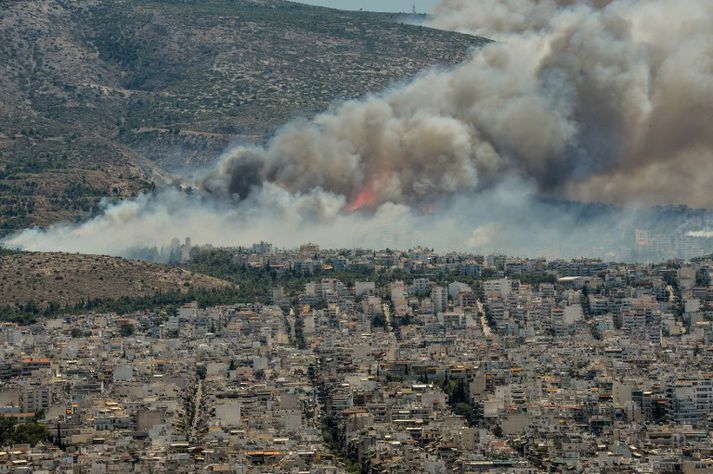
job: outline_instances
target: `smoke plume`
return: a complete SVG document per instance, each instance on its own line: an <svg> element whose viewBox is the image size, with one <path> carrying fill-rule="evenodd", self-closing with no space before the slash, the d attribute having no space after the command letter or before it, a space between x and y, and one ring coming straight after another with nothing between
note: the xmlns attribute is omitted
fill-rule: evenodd
<svg viewBox="0 0 713 474"><path fill-rule="evenodd" d="M413 80L377 95L337 105L312 119L287 123L265 147L237 147L227 151L215 168L198 181L199 196L189 197L167 192L108 208L105 213L80 227L56 226L46 232L31 230L14 237L8 244L34 249L69 249L119 252L119 248L175 230L174 235L190 234L194 241L226 245L267 238L285 246L307 239L334 246L379 245L375 236L403 232L409 240L421 235L425 245L464 249L470 246L531 254L585 255L604 241L616 248L622 242L586 236L640 224L636 207L663 204L713 206L713 122L708 120L713 110L713 2L706 0L442 0L428 20L428 26L485 36L495 41L473 51L466 62L453 68L428 70ZM624 208L592 216L550 203L561 200L614 203ZM115 245L96 240L97 248L83 245L102 232L111 232ZM580 246L553 248L553 244L576 237ZM395 245L407 243L391 237ZM177 205L162 204L168 198Z"/></svg>
<svg viewBox="0 0 713 474"><path fill-rule="evenodd" d="M320 187L345 196L352 203L376 206L389 201L413 205L433 201L450 194L478 190L513 174L534 181L539 191L548 195L592 201L646 204L676 203L708 207L713 204L713 196L704 189L713 183L713 122L705 119L713 113L713 3L703 0L582 2L542 0L445 0L434 10L433 26L489 36L496 41L476 51L466 63L450 70L433 70L403 87L362 101L346 103L309 121L289 123L264 149L235 149L204 185L211 192L242 197L261 182L272 182L294 193Z"/></svg>

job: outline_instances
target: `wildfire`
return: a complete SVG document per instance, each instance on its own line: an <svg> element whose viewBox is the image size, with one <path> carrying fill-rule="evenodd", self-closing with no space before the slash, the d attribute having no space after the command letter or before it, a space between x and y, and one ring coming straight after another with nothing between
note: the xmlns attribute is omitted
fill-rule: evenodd
<svg viewBox="0 0 713 474"><path fill-rule="evenodd" d="M348 204L346 209L351 212L359 210L363 208L372 206L376 203L377 199L377 194L372 190L370 186L368 186L362 190L352 202Z"/></svg>
<svg viewBox="0 0 713 474"><path fill-rule="evenodd" d="M424 203L420 208L423 213L429 215L433 214L436 212L437 208L436 204L432 202L428 203Z"/></svg>

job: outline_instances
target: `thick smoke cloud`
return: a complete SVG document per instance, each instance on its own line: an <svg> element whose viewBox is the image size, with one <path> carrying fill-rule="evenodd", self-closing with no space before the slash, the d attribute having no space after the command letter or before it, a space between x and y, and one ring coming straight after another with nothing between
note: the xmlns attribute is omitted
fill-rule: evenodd
<svg viewBox="0 0 713 474"><path fill-rule="evenodd" d="M363 101L347 103L310 121L291 123L264 149L235 149L220 171L206 183L207 190L245 194L244 184L267 180L296 193L319 187L345 195L352 203L376 205L386 202L419 203L455 193L477 190L514 174L534 180L540 192L561 197L628 204L676 203L710 207L713 197L704 187L713 184L713 122L707 119L713 111L713 3L706 0L565 2L526 0L445 0L437 7L431 25L493 37L497 41L475 52L470 60L453 70L432 71L407 85Z"/></svg>
<svg viewBox="0 0 713 474"><path fill-rule="evenodd" d="M550 154L543 163L553 174L540 179L542 188L575 199L647 204L682 203L694 206L711 207L713 196L707 189L713 184L713 125L708 118L713 110L713 3L703 0L621 0L590 2L517 0L489 1L444 0L435 10L433 26L476 33L502 39L501 44L490 49L504 48L503 57L513 59L513 48L528 48L538 59L532 76L538 95L559 106L560 115L573 129L562 154ZM514 124L518 134L523 129Z"/></svg>
<svg viewBox="0 0 713 474"><path fill-rule="evenodd" d="M548 34L556 29L553 20L565 13L569 13L566 9L572 7L582 6L594 9L602 9L614 1L612 0L455 0L442 0L432 11L428 22L429 26L441 29L470 33L485 37L501 40L515 34Z"/></svg>
<svg viewBox="0 0 713 474"><path fill-rule="evenodd" d="M8 244L34 249L56 249L120 253L122 248L160 243L187 233L197 242L227 245L267 239L286 246L310 239L329 246L406 246L420 243L444 249L500 250L513 253L568 256L612 253L621 257L642 217L636 206L679 203L703 207L713 207L713 121L713 2L706 0L442 0L428 21L429 26L487 36L495 41L473 51L466 62L454 68L428 70L416 79L380 94L338 105L310 120L299 120L285 125L265 147L237 147L227 151L216 167L197 182L198 195L190 196L170 191L109 207L104 214L81 226L55 226L46 232L30 230L12 238ZM592 214L548 203L550 198L616 203L624 209Z"/></svg>

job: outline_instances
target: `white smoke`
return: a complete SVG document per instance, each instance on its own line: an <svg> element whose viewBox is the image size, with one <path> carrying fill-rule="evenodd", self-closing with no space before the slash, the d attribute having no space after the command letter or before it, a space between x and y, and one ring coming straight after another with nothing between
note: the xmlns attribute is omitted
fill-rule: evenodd
<svg viewBox="0 0 713 474"><path fill-rule="evenodd" d="M232 245L267 239L286 247L308 239L326 246L407 246L418 243L442 249L500 250L515 253L558 255L619 254L637 213L628 206L676 203L710 207L713 166L713 84L713 2L706 0L581 0L441 0L429 22L431 26L489 36L496 41L472 52L470 59L455 68L428 70L413 81L381 94L342 104L310 120L298 120L284 126L266 147L230 149L217 167L197 183L200 193L191 197L171 190L110 206L100 216L80 226L58 225L43 231L30 229L6 241L6 245L38 250L62 250L121 254L125 248L160 244L176 236L190 235L195 242ZM540 200L547 197L619 203L628 209L586 217Z"/></svg>
<svg viewBox="0 0 713 474"><path fill-rule="evenodd" d="M372 210L352 212L347 210L345 197L317 189L305 194L294 194L275 184L266 183L244 200L237 203L221 201L172 189L107 206L101 214L81 225L57 224L45 229L28 229L5 240L3 246L41 251L57 251L134 256L137 249L159 248L174 239L189 236L194 244L224 246L248 245L266 239L280 247L293 247L298 243L310 241L329 248L410 248L420 245L433 247L441 251L501 252L551 257L570 256L607 256L614 259L628 258L628 247L622 242L620 233L606 233L601 230L616 228L626 235L633 234L632 216L619 210L586 217L574 212L564 212L558 203L549 204L537 201L534 190L522 181L512 180L492 188L485 194L466 194L443 199L426 212L403 204L385 203Z"/></svg>

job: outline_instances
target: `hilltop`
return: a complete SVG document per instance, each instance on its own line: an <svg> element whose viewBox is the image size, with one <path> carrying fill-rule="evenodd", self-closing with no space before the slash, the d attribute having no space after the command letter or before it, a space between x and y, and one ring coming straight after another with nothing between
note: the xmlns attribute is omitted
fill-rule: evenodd
<svg viewBox="0 0 713 474"><path fill-rule="evenodd" d="M168 181L175 170L205 165L231 142L261 143L290 118L312 116L336 101L357 98L414 75L429 66L456 64L464 59L468 50L486 40L469 36L398 23L399 15L331 10L278 0L24 0L14 1L0 0L0 131L0 235L29 226L87 217L97 211L100 200L130 197Z"/></svg>
<svg viewBox="0 0 713 474"><path fill-rule="evenodd" d="M42 307L51 302L62 307L70 307L82 302L93 300L115 300L123 297L138 298L172 292L186 292L190 290L230 288L234 285L223 280L173 267L114 257L91 255L56 253L3 252L0 256L0 306L21 305L31 302Z"/></svg>

